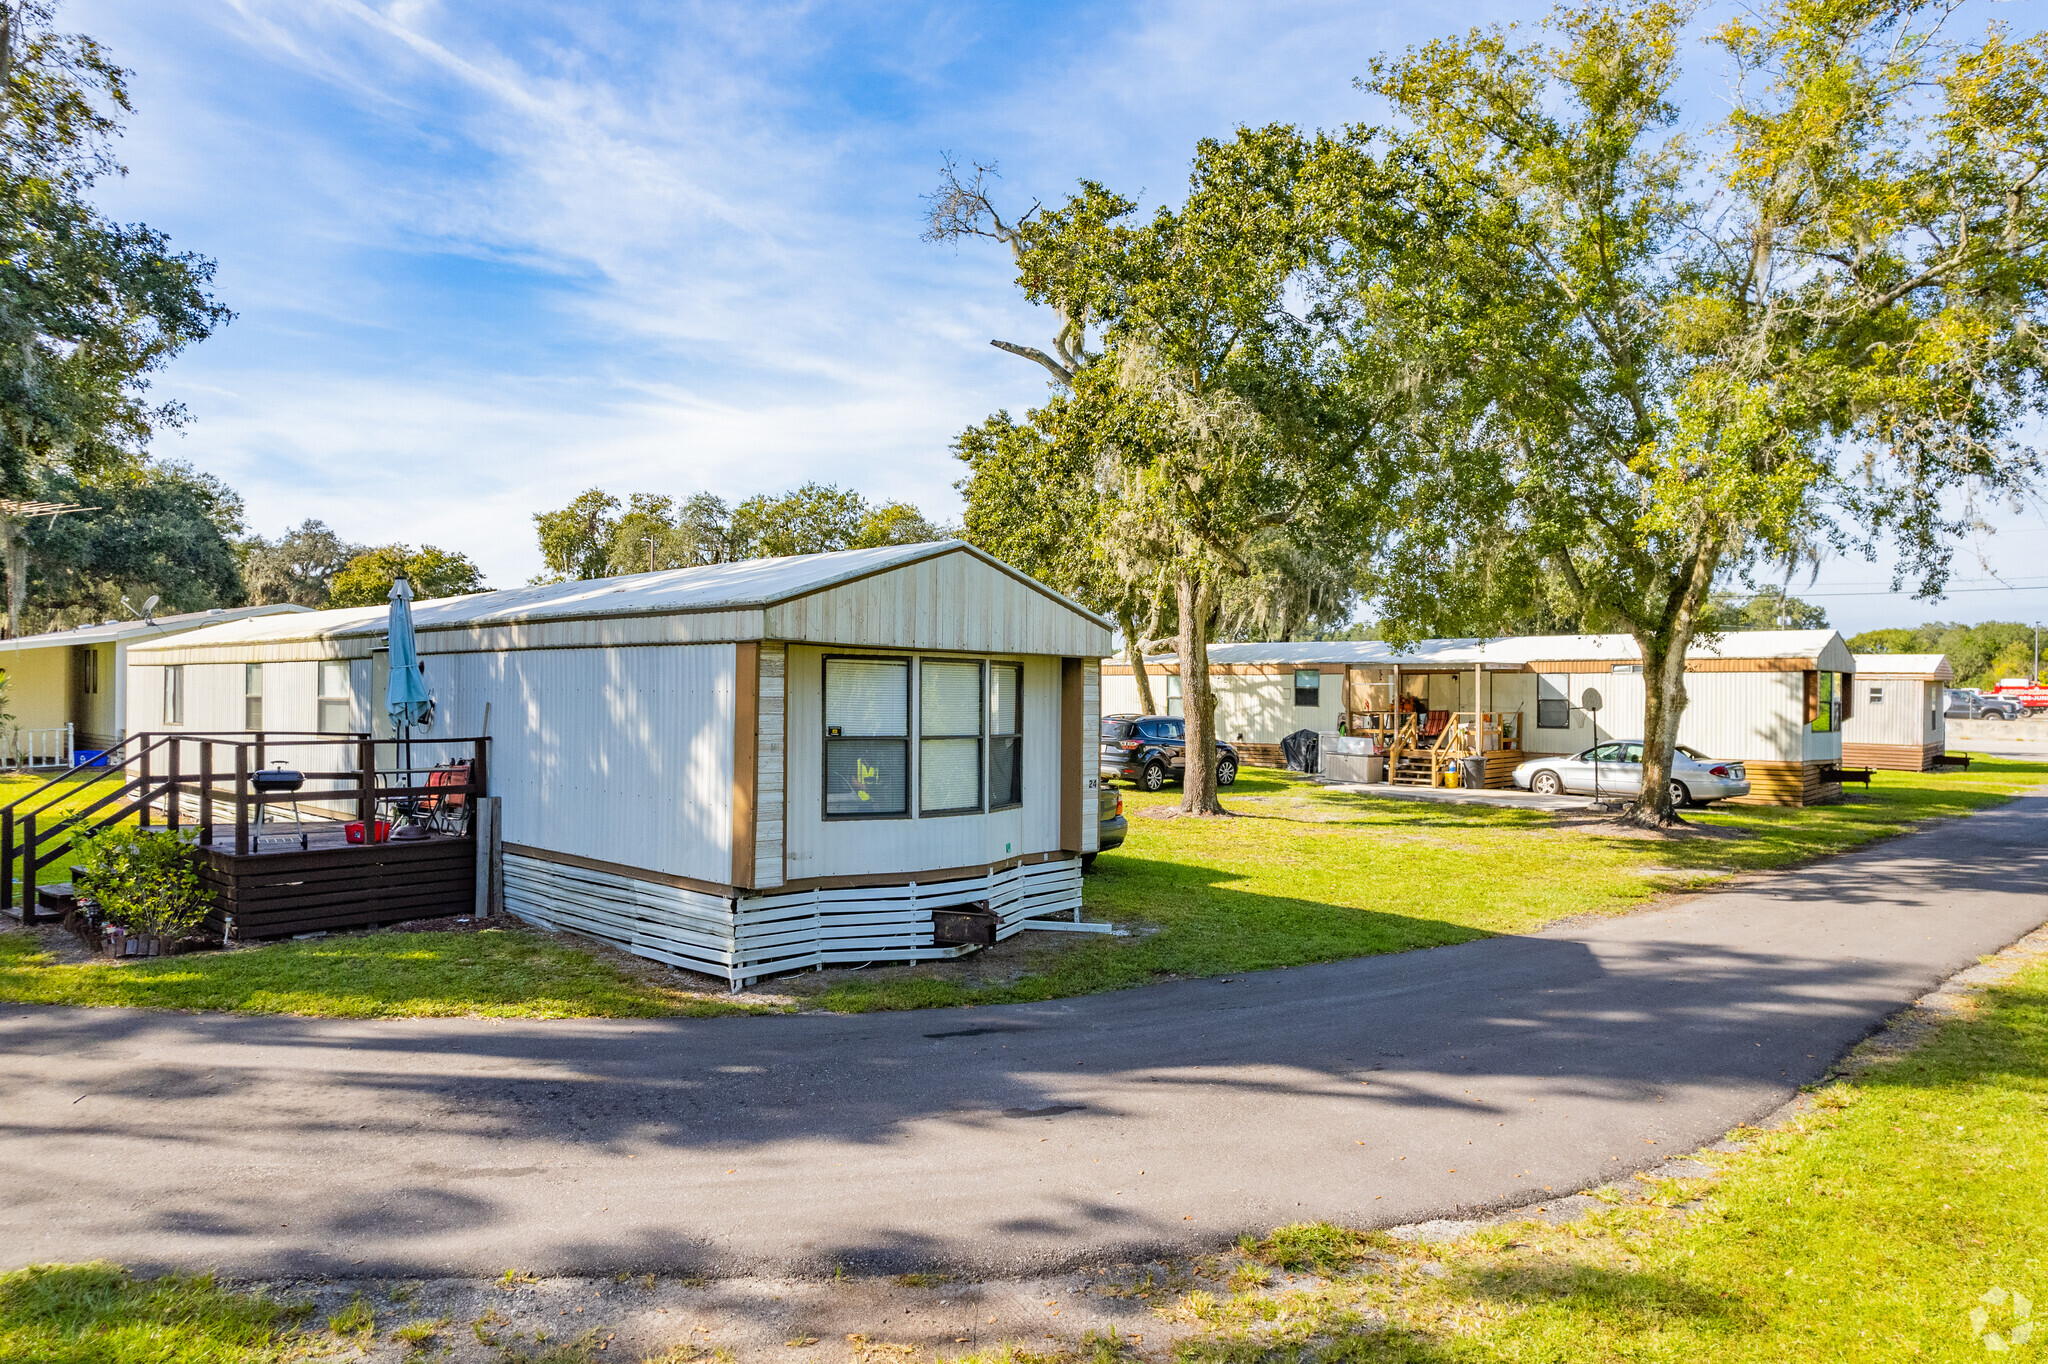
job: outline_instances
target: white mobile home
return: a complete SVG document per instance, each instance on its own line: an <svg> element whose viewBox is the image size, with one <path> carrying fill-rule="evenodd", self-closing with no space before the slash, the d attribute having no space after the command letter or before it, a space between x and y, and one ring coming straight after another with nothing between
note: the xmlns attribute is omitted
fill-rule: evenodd
<svg viewBox="0 0 2048 1364"><path fill-rule="evenodd" d="M124 736L126 658L130 647L237 620L306 612L301 605L275 604L187 613L142 620L116 621L0 641L0 673L8 680L7 706L25 752L38 760L70 757L57 749L70 741L80 750L103 750L117 745Z"/></svg>
<svg viewBox="0 0 2048 1364"><path fill-rule="evenodd" d="M1365 734L1389 715L1413 714L1439 726L1449 717L1479 717L1489 785L1503 785L1524 756L1578 752L1599 740L1640 738L1645 704L1639 649L1625 634L1425 640L1397 648L1379 641L1225 644L1209 649L1221 736L1237 746L1247 762L1279 764L1279 740L1301 729ZM1729 632L1691 649L1687 662L1688 705L1681 722L1681 742L1721 758L1742 760L1748 768L1754 800L1799 804L1840 798L1840 785L1822 775L1842 764L1842 720L1854 712L1848 682L1856 662L1837 632L1821 631ZM1106 714L1135 712L1138 697L1129 664L1110 659L1103 662L1103 707ZM1145 661L1156 700L1175 708L1180 695L1176 661L1162 656ZM1589 688L1602 700L1597 715L1582 704Z"/></svg>
<svg viewBox="0 0 2048 1364"><path fill-rule="evenodd" d="M1111 643L1108 622L972 547L946 542L687 569L417 602L413 618L436 714L423 737L489 735L488 787L502 802L504 899L512 912L734 981L825 963L954 955L966 948L934 942L933 910L984 903L997 938L1080 903L1080 859L1096 849L1097 660ZM359 609L224 626L130 654L131 728L240 729L243 695L260 687L272 728L390 734L383 720L385 610Z"/></svg>
<svg viewBox="0 0 2048 1364"><path fill-rule="evenodd" d="M1854 710L1842 727L1843 761L1846 766L1915 771L1930 770L1946 747L1946 688L1953 678L1953 670L1945 655L1863 655L1855 655Z"/></svg>

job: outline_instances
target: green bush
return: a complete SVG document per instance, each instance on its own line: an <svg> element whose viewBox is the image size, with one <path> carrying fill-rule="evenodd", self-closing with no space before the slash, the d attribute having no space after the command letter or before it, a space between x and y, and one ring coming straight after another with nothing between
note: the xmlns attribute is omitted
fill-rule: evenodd
<svg viewBox="0 0 2048 1364"><path fill-rule="evenodd" d="M96 902L107 919L140 936L172 939L197 925L204 918L212 896L200 886L192 851L195 836L188 831L146 830L130 827L113 827L75 841L71 850L80 869L80 890Z"/></svg>

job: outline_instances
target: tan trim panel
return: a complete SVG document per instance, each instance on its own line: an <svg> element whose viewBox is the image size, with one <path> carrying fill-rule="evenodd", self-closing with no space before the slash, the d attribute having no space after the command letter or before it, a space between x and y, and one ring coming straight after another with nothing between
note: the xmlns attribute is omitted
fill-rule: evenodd
<svg viewBox="0 0 2048 1364"><path fill-rule="evenodd" d="M1088 767L1083 661L1078 658L1064 658L1061 662L1060 807L1061 844L1064 851L1079 854L1083 849L1084 825L1083 812L1084 782Z"/></svg>

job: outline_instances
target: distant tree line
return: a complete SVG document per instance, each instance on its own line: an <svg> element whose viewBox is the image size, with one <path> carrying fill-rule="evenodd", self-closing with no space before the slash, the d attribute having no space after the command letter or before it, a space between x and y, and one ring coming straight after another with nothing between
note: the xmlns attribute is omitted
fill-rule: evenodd
<svg viewBox="0 0 2048 1364"><path fill-rule="evenodd" d="M1884 628L1859 633L1848 640L1849 647L1858 654L1946 654L1954 673L1954 686L1989 689L2005 678L2033 677L2035 627L2017 622L1987 622L1973 625L1935 621L1913 628Z"/></svg>
<svg viewBox="0 0 2048 1364"><path fill-rule="evenodd" d="M603 489L591 488L564 507L533 516L545 569L535 583L588 579L769 557L928 542L946 538L950 530L929 520L915 506L901 502L872 503L856 491L813 482L779 495L758 494L733 505L705 491L679 500L667 495L633 493L623 502Z"/></svg>

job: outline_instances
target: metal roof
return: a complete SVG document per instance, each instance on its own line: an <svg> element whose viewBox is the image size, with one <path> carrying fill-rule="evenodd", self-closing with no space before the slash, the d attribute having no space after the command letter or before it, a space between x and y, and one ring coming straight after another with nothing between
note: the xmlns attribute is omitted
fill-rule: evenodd
<svg viewBox="0 0 2048 1364"><path fill-rule="evenodd" d="M1954 677L1953 669L1945 654L1855 654L1856 674L1860 676L1896 677L1947 681Z"/></svg>
<svg viewBox="0 0 2048 1364"><path fill-rule="evenodd" d="M1211 664L1302 666L1321 663L1424 668L1519 668L1538 661L1593 661L1634 662L1641 657L1634 637L1620 634L1417 640L1399 648L1382 641L1213 644L1207 651ZM1725 632L1710 641L1695 641L1687 656L1695 658L1744 659L1800 659L1829 657L1836 671L1850 671L1846 646L1834 630ZM1148 664L1173 663L1173 654L1148 656Z"/></svg>
<svg viewBox="0 0 2048 1364"><path fill-rule="evenodd" d="M609 578L520 587L414 602L414 629L421 632L523 623L758 609L817 593L844 583L949 554L965 554L982 561L1107 630L1113 624L1043 584L960 540L759 559ZM180 641L182 647L383 635L388 621L387 605L315 611L289 620L238 621Z"/></svg>
<svg viewBox="0 0 2048 1364"><path fill-rule="evenodd" d="M148 621L138 620L106 622L1 641L0 647L17 650L88 645L180 634L203 628L261 617L312 614L310 608L293 604L269 604L236 608L222 608L157 617Z"/></svg>

